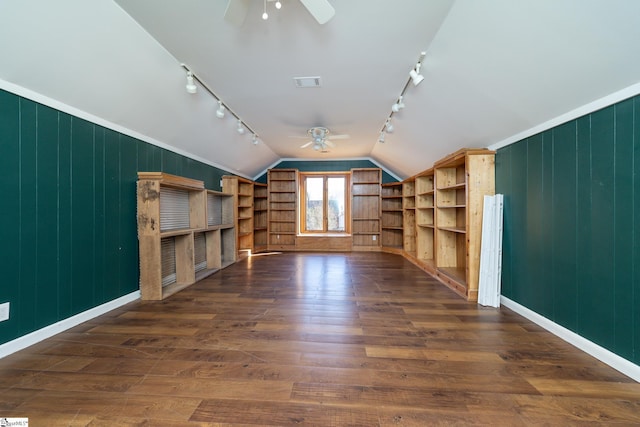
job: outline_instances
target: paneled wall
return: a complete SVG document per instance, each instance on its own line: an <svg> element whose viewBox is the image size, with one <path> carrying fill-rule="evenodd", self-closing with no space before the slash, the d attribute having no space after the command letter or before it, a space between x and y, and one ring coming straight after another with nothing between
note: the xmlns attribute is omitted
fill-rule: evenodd
<svg viewBox="0 0 640 427"><path fill-rule="evenodd" d="M608 107L498 150L496 158L496 192L505 194L505 203L502 294L528 308L635 363L640 364L640 95Z"/></svg>
<svg viewBox="0 0 640 427"><path fill-rule="evenodd" d="M2 199L0 214L0 256L3 276L0 287L0 303L11 302L10 320L0 323L0 344L132 292L138 289L138 253L136 219L136 180L138 171L162 171L205 181L207 188L218 189L221 177L226 172L7 92L0 90L0 192Z"/></svg>
<svg viewBox="0 0 640 427"><path fill-rule="evenodd" d="M277 164L273 169L297 169L301 172L323 172L348 171L354 168L378 168L379 166L368 160L330 160L308 161L303 161L285 160ZM397 182L397 180L383 169L382 183ZM268 175L264 174L255 181L259 182L266 183Z"/></svg>

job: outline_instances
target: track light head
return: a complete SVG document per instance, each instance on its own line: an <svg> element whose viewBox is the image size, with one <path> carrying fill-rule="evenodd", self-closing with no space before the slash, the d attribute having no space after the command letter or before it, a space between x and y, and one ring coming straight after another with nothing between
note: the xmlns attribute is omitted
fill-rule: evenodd
<svg viewBox="0 0 640 427"><path fill-rule="evenodd" d="M242 135L245 133L245 128L244 130L243 122L239 119L238 118L237 125L237 129L236 129L239 134Z"/></svg>
<svg viewBox="0 0 640 427"><path fill-rule="evenodd" d="M400 96L395 104L392 105L392 111L395 113L399 112L399 111L405 107L404 103L403 102L403 96Z"/></svg>
<svg viewBox="0 0 640 427"><path fill-rule="evenodd" d="M221 101L218 101L218 108L216 111L216 117L218 117L220 119L224 118L225 112L225 108Z"/></svg>
<svg viewBox="0 0 640 427"><path fill-rule="evenodd" d="M385 125L385 129L387 133L391 133L394 131L394 127L390 119L388 119Z"/></svg>
<svg viewBox="0 0 640 427"><path fill-rule="evenodd" d="M385 136L384 132L380 132L380 134L378 140L379 143L385 143Z"/></svg>
<svg viewBox="0 0 640 427"><path fill-rule="evenodd" d="M188 93L193 94L197 92L197 87L195 83L193 75L191 71L187 71L187 78L186 89Z"/></svg>
<svg viewBox="0 0 640 427"><path fill-rule="evenodd" d="M420 69L421 65L418 61L415 68L411 70L409 74L412 80L414 86L416 86L424 80L424 75L423 77L420 73Z"/></svg>
<svg viewBox="0 0 640 427"><path fill-rule="evenodd" d="M253 145L258 145L259 142L258 137L255 133L252 138L252 141Z"/></svg>

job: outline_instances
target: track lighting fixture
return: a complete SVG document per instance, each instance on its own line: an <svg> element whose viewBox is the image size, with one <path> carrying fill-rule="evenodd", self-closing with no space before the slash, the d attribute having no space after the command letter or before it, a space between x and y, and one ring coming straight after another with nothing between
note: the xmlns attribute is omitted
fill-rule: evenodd
<svg viewBox="0 0 640 427"><path fill-rule="evenodd" d="M258 137L256 133L235 112L222 102L221 98L217 95L202 81L190 70L188 66L184 64L180 64L187 74L187 83L186 88L189 93L195 93L197 89L196 81L211 95L214 97L218 104L215 114L219 119L223 119L225 116L225 112L228 110L231 116L237 120L237 124L236 131L241 135L245 134L248 130L253 136L252 141L254 145L258 145Z"/></svg>
<svg viewBox="0 0 640 427"><path fill-rule="evenodd" d="M426 52L421 52L420 56L414 68L409 73L409 77L396 102L392 105L390 113L380 131L380 135L377 142L383 143L385 142L384 137L385 132L388 133L393 133L394 127L391 121L393 115L397 113L405 107L403 99L405 94L411 83L416 86L425 79L420 73L420 69L423 61L426 55Z"/></svg>
<svg viewBox="0 0 640 427"><path fill-rule="evenodd" d="M237 132L241 135L245 133L245 129L244 129L242 121L239 119L238 118L237 125Z"/></svg>
<svg viewBox="0 0 640 427"><path fill-rule="evenodd" d="M217 118L221 119L224 118L225 114L225 107L222 102L223 101L218 101L218 108L215 113Z"/></svg>
<svg viewBox="0 0 640 427"><path fill-rule="evenodd" d="M415 68L411 70L409 74L411 78L413 85L416 86L424 80L424 75L423 77L420 73L421 64L422 63L418 62Z"/></svg>
<svg viewBox="0 0 640 427"><path fill-rule="evenodd" d="M197 87L195 84L192 72L188 71L187 74L187 79L186 88L187 92L193 94L197 92Z"/></svg>
<svg viewBox="0 0 640 427"><path fill-rule="evenodd" d="M405 107L404 103L403 102L403 97L402 95L398 98L397 102L392 105L392 111L395 113L399 112L399 111Z"/></svg>

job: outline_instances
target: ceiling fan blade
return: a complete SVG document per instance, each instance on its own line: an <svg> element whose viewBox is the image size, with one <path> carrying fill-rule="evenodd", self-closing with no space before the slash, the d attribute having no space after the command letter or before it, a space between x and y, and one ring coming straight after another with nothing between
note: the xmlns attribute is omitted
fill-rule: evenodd
<svg viewBox="0 0 640 427"><path fill-rule="evenodd" d="M326 0L300 0L302 4L306 7L310 14L316 19L319 24L324 24L330 20L335 14L335 10L331 4Z"/></svg>
<svg viewBox="0 0 640 427"><path fill-rule="evenodd" d="M335 147L335 144L330 141L331 140L325 139L324 142L327 146L332 147L332 148Z"/></svg>
<svg viewBox="0 0 640 427"><path fill-rule="evenodd" d="M249 0L229 0L225 11L224 18L226 21L237 26L241 26L243 23L247 14L248 9L249 5Z"/></svg>
<svg viewBox="0 0 640 427"><path fill-rule="evenodd" d="M350 135L346 134L341 134L337 135L330 135L326 138L329 139L335 140L342 139L349 139L350 137Z"/></svg>
<svg viewBox="0 0 640 427"><path fill-rule="evenodd" d="M314 141L310 141L300 146L300 148L305 148L309 146L314 143Z"/></svg>

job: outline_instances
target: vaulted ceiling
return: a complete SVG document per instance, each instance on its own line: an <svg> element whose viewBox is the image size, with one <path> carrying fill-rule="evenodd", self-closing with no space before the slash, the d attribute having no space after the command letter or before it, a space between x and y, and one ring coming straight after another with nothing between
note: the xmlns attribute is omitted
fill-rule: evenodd
<svg viewBox="0 0 640 427"><path fill-rule="evenodd" d="M133 135L252 179L281 159L337 159L370 158L401 178L416 174L443 156L462 147L488 147L602 97L640 82L640 2L636 0L328 0L336 15L321 26L298 0L282 0L282 9L276 10L272 1L267 2L269 20L262 20L264 0L249 0L245 21L239 26L224 20L228 0L1 0L0 5L0 77L4 87L18 87L104 121ZM250 133L238 134L231 114L216 119L217 100L201 86L195 95L185 91L185 65L259 136L259 145L252 144ZM385 143L378 142L379 134L421 53L426 52L421 70L424 80L419 86L407 85L403 108L392 117L394 132L385 135ZM307 128L324 125L334 134L348 135L324 153L303 147ZM293 77L321 76L319 88L296 88Z"/></svg>

